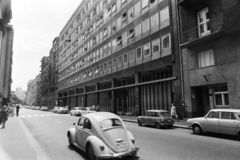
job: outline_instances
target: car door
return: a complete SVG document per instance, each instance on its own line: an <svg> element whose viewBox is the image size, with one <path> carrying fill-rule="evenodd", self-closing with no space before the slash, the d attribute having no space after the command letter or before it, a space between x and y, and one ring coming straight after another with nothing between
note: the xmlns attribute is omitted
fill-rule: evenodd
<svg viewBox="0 0 240 160"><path fill-rule="evenodd" d="M81 147L85 148L85 143L89 135L90 136L92 133L92 125L89 119L87 118L85 118L82 130L82 139L80 145Z"/></svg>
<svg viewBox="0 0 240 160"><path fill-rule="evenodd" d="M158 112L152 112L152 114L150 118L150 121L151 125L155 125L155 122L159 119Z"/></svg>
<svg viewBox="0 0 240 160"><path fill-rule="evenodd" d="M215 132L219 132L219 120L220 112L216 111L210 111L206 117L205 117L201 123L204 131Z"/></svg>
<svg viewBox="0 0 240 160"><path fill-rule="evenodd" d="M76 142L80 147L81 145L82 138L83 126L85 119L83 116L82 118L80 118L76 127L76 133L75 134L76 138L75 136L76 140Z"/></svg>
<svg viewBox="0 0 240 160"><path fill-rule="evenodd" d="M234 113L230 112L221 112L221 117L219 126L220 130L221 133L230 134L235 134L236 132L237 127L239 122L236 117Z"/></svg>
<svg viewBox="0 0 240 160"><path fill-rule="evenodd" d="M144 115L142 120L143 124L150 125L150 119L152 114L150 113L152 112L146 112L145 117Z"/></svg>

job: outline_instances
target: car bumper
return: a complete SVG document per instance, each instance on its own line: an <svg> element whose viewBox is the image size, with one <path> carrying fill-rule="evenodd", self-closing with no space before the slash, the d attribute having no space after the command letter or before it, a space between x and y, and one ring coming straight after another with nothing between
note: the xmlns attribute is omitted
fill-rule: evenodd
<svg viewBox="0 0 240 160"><path fill-rule="evenodd" d="M135 148L130 151L126 152L116 153L102 154L100 154L98 158L103 158L107 159L114 158L119 158L129 155L136 155L136 154L139 149L140 148L135 146Z"/></svg>

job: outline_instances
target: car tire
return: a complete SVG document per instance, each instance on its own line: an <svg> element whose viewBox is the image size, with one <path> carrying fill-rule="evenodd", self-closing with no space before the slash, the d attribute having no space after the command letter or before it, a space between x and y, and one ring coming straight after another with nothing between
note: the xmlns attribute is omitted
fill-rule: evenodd
<svg viewBox="0 0 240 160"><path fill-rule="evenodd" d="M72 138L70 134L68 134L68 137L69 147L73 147Z"/></svg>
<svg viewBox="0 0 240 160"><path fill-rule="evenodd" d="M193 125L192 129L194 134L198 135L202 134L203 131L202 130L200 126L196 124L194 125Z"/></svg>
<svg viewBox="0 0 240 160"><path fill-rule="evenodd" d="M161 128L161 124L157 122L156 121L155 126L158 130L159 129Z"/></svg>
<svg viewBox="0 0 240 160"><path fill-rule="evenodd" d="M142 124L141 120L138 120L138 126L142 126Z"/></svg>
<svg viewBox="0 0 240 160"><path fill-rule="evenodd" d="M87 149L87 153L89 160L98 160L98 159L95 154L94 151L94 150L91 144L88 144Z"/></svg>

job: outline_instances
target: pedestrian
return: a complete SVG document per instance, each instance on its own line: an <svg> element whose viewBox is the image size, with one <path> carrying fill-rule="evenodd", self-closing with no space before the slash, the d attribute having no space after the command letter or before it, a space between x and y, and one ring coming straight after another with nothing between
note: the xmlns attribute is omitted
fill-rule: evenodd
<svg viewBox="0 0 240 160"><path fill-rule="evenodd" d="M16 114L17 118L19 114L19 108L20 108L18 104L16 107Z"/></svg>
<svg viewBox="0 0 240 160"><path fill-rule="evenodd" d="M173 119L177 119L179 122L178 116L176 110L176 108L172 102L171 113L171 115Z"/></svg>
<svg viewBox="0 0 240 160"><path fill-rule="evenodd" d="M69 107L67 108L69 113L70 113L71 107L70 105L66 107Z"/></svg>
<svg viewBox="0 0 240 160"><path fill-rule="evenodd" d="M95 108L95 109L98 113L100 109L98 104Z"/></svg>
<svg viewBox="0 0 240 160"><path fill-rule="evenodd" d="M5 128L6 121L8 120L8 109L6 105L2 106L0 106L0 125L2 122L2 128Z"/></svg>

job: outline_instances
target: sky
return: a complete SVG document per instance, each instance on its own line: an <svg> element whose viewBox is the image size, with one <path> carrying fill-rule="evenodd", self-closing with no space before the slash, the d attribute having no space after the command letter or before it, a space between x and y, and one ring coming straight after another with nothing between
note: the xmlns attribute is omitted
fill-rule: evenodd
<svg viewBox="0 0 240 160"><path fill-rule="evenodd" d="M40 73L41 67L41 60L43 56L49 56L50 51L54 38L57 37L78 6L82 0L12 0L12 18L10 24L13 25L14 32L13 47L13 52L12 81L13 79L12 87L12 91L15 91L17 87L22 87L23 90L27 90L27 83L32 80Z"/></svg>

